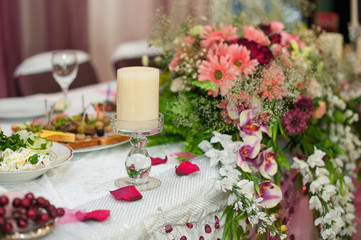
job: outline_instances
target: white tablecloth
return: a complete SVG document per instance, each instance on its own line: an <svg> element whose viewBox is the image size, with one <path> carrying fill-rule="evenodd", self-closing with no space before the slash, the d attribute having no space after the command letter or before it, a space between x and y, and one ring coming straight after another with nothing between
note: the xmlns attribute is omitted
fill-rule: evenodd
<svg viewBox="0 0 361 240"><path fill-rule="evenodd" d="M57 225L54 231L45 239L174 239L178 239L184 235L189 239L198 239L201 235L208 239L215 239L221 235L221 231L214 228L214 218L216 214L220 218L219 212L224 205L226 196L214 189L214 181L218 176L217 168L210 168L207 157L201 157L193 161L201 168L199 172L186 176L177 176L174 169L179 161L171 157L166 164L153 166L150 175L155 176L161 180L161 186L155 189L141 192L143 199L134 202L118 201L108 192L116 189L114 182L117 178L127 176L124 164L125 158L129 151L131 145L127 144L107 149L85 153L75 153L73 159L59 167L52 169L40 178L30 182L13 185L0 185L7 190L12 191L32 192L37 196L43 196L47 198L57 206L75 209L82 209L88 211L100 209L111 209L111 217L104 222L83 222ZM69 96L73 103L69 112L74 114L81 110L81 96L84 95L86 103L106 100L105 95L109 83L105 83L71 91ZM182 144L173 144L147 148L152 157L163 157L172 153L181 151ZM10 126L19 119L0 120L0 125L7 135L11 133ZM28 98L46 98L56 100L61 93L48 95L35 95ZM170 224L174 230L170 233L165 233L164 226ZM205 233L205 224L210 224L213 233ZM191 229L184 225L190 221L195 226ZM115 89L115 82L111 82L111 88Z"/></svg>

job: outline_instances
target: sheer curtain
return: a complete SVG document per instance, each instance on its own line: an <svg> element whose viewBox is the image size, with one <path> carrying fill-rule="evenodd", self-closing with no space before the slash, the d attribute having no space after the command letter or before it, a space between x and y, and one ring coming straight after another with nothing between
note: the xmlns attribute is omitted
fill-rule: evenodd
<svg viewBox="0 0 361 240"><path fill-rule="evenodd" d="M103 81L107 81L115 78L115 72L111 63L111 57L117 45L123 42L135 40L146 39L151 31L155 21L155 16L156 10L160 7L167 7L167 0L120 0L109 0L105 1L93 0L89 0L89 46L90 53L95 64L99 78Z"/></svg>

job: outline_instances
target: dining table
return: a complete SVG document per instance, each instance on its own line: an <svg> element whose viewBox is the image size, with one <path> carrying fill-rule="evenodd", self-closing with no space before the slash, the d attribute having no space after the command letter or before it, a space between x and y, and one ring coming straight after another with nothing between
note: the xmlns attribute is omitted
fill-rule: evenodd
<svg viewBox="0 0 361 240"><path fill-rule="evenodd" d="M76 211L110 210L110 215L108 219L101 222L93 220L64 222L60 221L56 222L54 229L44 239L58 240L69 239L198 239L202 236L206 239L216 239L222 237L222 228L215 227L215 219L221 219L222 212L227 202L227 194L215 188L215 182L219 177L218 168L210 166L208 158L203 156L192 159L192 162L198 165L200 171L184 176L177 176L175 169L180 163L174 153L182 152L183 143L179 143L153 146L147 148L151 157L168 158L167 163L152 166L150 175L159 179L161 183L159 187L154 189L140 192L143 198L137 201L116 200L109 192L118 188L114 183L116 179L127 176L125 165L125 160L131 147L128 141L103 148L94 148L84 151L74 150L72 158L59 166L50 169L38 178L24 182L8 183L0 183L0 195L9 192L32 192L36 196L43 196L56 206L64 208L69 213ZM9 109L8 114L0 111L0 127L7 136L13 134L11 128L13 124L31 121L35 118L43 118L45 111L45 98L49 105L56 103L63 93L59 92L48 94L38 94L22 97L0 99L0 107L5 106ZM110 81L69 90L69 106L64 113L70 116L80 114L83 108L83 98L86 106L96 103L116 99L116 81Z"/></svg>

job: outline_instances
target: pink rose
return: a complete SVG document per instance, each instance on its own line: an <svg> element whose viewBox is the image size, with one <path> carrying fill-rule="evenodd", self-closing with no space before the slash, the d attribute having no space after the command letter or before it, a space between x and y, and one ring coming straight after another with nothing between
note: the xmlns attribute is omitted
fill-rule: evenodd
<svg viewBox="0 0 361 240"><path fill-rule="evenodd" d="M318 101L319 107L319 108L315 110L312 114L313 117L317 119L321 118L325 113L326 111L326 102L324 101L320 101L322 100Z"/></svg>

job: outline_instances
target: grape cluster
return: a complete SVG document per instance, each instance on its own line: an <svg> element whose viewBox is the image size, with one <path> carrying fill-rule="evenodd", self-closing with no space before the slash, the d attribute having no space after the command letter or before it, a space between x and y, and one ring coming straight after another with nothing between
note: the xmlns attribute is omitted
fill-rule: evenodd
<svg viewBox="0 0 361 240"><path fill-rule="evenodd" d="M34 222L36 224L42 225L46 224L49 220L53 220L57 217L62 217L65 213L64 208L57 208L53 205L46 199L42 197L35 198L34 194L29 192L22 198L15 197L11 203L9 199L6 195L0 195L0 230L4 233L11 233L14 228L15 223L19 229L26 229L30 223L30 222Z"/></svg>

